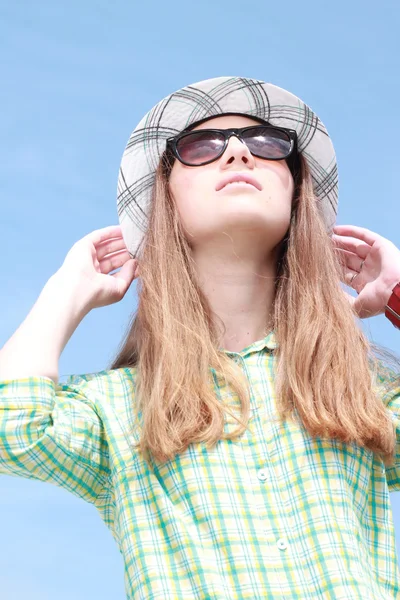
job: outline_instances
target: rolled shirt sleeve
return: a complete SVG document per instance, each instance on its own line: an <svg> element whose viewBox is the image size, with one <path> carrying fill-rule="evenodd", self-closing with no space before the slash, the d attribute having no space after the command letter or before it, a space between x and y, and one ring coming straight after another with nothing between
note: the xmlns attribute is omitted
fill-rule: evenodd
<svg viewBox="0 0 400 600"><path fill-rule="evenodd" d="M381 397L388 410L395 427L396 437L396 451L394 464L390 467L386 467L386 476L388 487L390 492L400 491L400 374L396 373L391 370L386 370L378 378Z"/></svg>
<svg viewBox="0 0 400 600"><path fill-rule="evenodd" d="M101 420L96 411L95 403L90 398L87 392L90 381L96 375L70 376L66 383L57 385L50 378L39 376L0 381L0 473L50 482L67 490L90 503L94 503L103 489L109 474L109 458L108 447Z"/></svg>

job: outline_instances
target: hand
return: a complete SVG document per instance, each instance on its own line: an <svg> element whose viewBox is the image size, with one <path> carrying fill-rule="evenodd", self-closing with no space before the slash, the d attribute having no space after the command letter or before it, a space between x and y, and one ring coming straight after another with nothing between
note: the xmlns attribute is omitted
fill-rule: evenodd
<svg viewBox="0 0 400 600"><path fill-rule="evenodd" d="M130 257L123 239L120 226L109 226L92 232L74 244L66 257L62 266L57 273L57 280L72 286L81 303L88 311L95 308L112 304L121 300L124 296L132 282L138 274L138 261ZM110 271L120 268L118 272L110 274Z"/></svg>
<svg viewBox="0 0 400 600"><path fill-rule="evenodd" d="M356 312L361 319L385 313L385 308L394 287L400 280L400 250L389 240L365 228L347 225L334 227L332 238L333 245L340 261L343 266L343 282L357 291L358 297L347 295Z"/></svg>

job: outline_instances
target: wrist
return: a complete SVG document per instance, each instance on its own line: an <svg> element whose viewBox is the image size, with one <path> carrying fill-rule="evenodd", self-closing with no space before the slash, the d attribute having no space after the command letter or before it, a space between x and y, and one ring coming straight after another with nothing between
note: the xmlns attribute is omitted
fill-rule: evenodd
<svg viewBox="0 0 400 600"><path fill-rule="evenodd" d="M70 313L73 318L79 322L81 320L89 313L91 309L87 300L83 297L81 286L78 281L75 282L70 276L66 276L64 272L60 269L50 277L45 287L50 295L52 296L53 302L57 302L61 308L61 306Z"/></svg>

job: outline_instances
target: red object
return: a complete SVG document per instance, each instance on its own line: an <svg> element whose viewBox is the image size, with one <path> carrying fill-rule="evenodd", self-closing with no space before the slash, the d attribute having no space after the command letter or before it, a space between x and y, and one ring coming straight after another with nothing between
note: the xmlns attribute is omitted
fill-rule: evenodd
<svg viewBox="0 0 400 600"><path fill-rule="evenodd" d="M392 294L385 309L385 315L392 323L396 328L400 329L400 282L392 289Z"/></svg>

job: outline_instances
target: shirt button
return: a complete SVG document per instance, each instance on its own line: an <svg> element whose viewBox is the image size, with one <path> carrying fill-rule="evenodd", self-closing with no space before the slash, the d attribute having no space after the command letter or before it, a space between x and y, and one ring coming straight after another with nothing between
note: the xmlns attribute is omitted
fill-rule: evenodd
<svg viewBox="0 0 400 600"><path fill-rule="evenodd" d="M280 550L285 550L287 547L287 541L281 538L277 541L277 545Z"/></svg>
<svg viewBox="0 0 400 600"><path fill-rule="evenodd" d="M259 480L261 481L265 481L267 478L267 471L264 469L260 469L257 475Z"/></svg>

